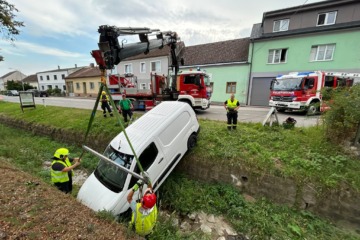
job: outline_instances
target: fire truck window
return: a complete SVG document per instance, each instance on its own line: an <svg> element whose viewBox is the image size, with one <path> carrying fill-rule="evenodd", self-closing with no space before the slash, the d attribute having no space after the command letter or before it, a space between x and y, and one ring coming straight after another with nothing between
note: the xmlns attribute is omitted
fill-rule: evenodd
<svg viewBox="0 0 360 240"><path fill-rule="evenodd" d="M324 86L327 87L333 87L334 85L334 77L330 76L325 76L325 81Z"/></svg>
<svg viewBox="0 0 360 240"><path fill-rule="evenodd" d="M307 78L305 79L304 88L307 89L312 89L314 86L314 79L312 78Z"/></svg>
<svg viewBox="0 0 360 240"><path fill-rule="evenodd" d="M184 84L196 84L195 77L196 76L185 76L184 80Z"/></svg>
<svg viewBox="0 0 360 240"><path fill-rule="evenodd" d="M342 87L346 86L346 80L343 78L338 78L337 81L337 85L338 87Z"/></svg>

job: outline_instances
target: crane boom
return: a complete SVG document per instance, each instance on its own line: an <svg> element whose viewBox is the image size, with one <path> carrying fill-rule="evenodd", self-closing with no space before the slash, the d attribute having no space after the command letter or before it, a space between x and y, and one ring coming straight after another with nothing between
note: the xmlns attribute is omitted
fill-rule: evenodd
<svg viewBox="0 0 360 240"><path fill-rule="evenodd" d="M95 59L100 69L112 69L123 60L129 57L135 56L142 53L146 54L155 49L160 49L167 45L170 47L171 55L171 67L173 68L176 76L179 69L180 58L182 54L182 49L183 45L178 44L179 38L176 32L166 31L168 32L162 32L157 29L143 28L121 28L113 26L103 25L97 30L100 34L98 46L99 46L99 50L93 50L92 55ZM122 35L139 35L140 42L128 44L119 44L118 37ZM149 39L149 35L156 35L156 39Z"/></svg>

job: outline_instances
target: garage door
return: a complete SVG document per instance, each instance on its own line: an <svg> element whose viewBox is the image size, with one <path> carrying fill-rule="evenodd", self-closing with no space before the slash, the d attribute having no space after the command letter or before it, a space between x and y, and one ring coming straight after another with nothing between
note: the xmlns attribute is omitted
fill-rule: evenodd
<svg viewBox="0 0 360 240"><path fill-rule="evenodd" d="M269 101L270 89L269 91L271 81L274 77L254 77L252 83L250 105L255 106L267 106L269 105Z"/></svg>

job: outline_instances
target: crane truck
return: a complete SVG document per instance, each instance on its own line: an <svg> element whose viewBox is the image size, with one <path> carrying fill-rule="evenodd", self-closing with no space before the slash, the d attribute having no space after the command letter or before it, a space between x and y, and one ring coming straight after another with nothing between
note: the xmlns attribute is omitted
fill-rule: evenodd
<svg viewBox="0 0 360 240"><path fill-rule="evenodd" d="M173 74L170 78L166 76L157 74L150 74L150 89L139 89L134 80L134 76L109 75L107 81L112 97L115 102L121 100L122 94L126 94L129 99L133 100L133 104L136 109L150 110L158 103L162 101L180 101L188 103L194 109L200 109L204 110L210 107L210 99L211 95L210 90L210 80L209 76L206 72L199 69L186 71L179 71L179 66L183 61L182 57L184 50L184 44L179 43L179 38L175 32L158 32L160 31L147 28L119 28L105 25L99 27L100 39L98 44L100 50L93 50L92 54L100 68L110 70L121 61L129 57L144 53L145 54L154 49L160 49L168 45L170 49L171 62L170 66ZM125 45L120 45L118 39L120 35L138 34L141 42ZM157 39L149 39L149 35L155 33Z"/></svg>
<svg viewBox="0 0 360 240"><path fill-rule="evenodd" d="M308 115L312 115L325 110L328 108L322 103L322 97L321 90L324 88L334 88L344 86L348 87L352 86L355 80L360 77L360 73L331 72L317 71L313 71L309 72L293 72L283 75L279 75L271 81L269 106L274 107L279 111L282 112L286 110L295 110L306 111Z"/></svg>

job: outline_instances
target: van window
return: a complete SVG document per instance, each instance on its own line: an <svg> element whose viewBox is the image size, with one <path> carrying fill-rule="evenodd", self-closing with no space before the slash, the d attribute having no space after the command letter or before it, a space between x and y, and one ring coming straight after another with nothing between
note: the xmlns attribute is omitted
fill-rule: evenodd
<svg viewBox="0 0 360 240"><path fill-rule="evenodd" d="M333 87L334 85L334 77L332 76L325 76L325 81L324 86L327 87Z"/></svg>
<svg viewBox="0 0 360 240"><path fill-rule="evenodd" d="M165 146L169 145L190 121L190 114L187 112L182 112L177 118L172 121L162 133L160 133L159 138L162 144Z"/></svg>
<svg viewBox="0 0 360 240"><path fill-rule="evenodd" d="M94 174L99 181L105 186L112 191L117 193L122 191L125 182L127 177L127 173L110 163L100 160L99 164L95 170ZM128 169L130 169L131 164L133 160L133 156L122 153L117 151L109 145L105 151L103 155L112 160L118 164Z"/></svg>
<svg viewBox="0 0 360 240"><path fill-rule="evenodd" d="M141 154L139 158L139 161L144 171L147 171L150 166L152 165L156 158L158 154L158 150L154 142L152 142ZM129 186L129 188L132 188L135 183L136 183L138 179L134 177L132 177ZM140 171L137 164L136 165L134 169L134 172L140 174Z"/></svg>

